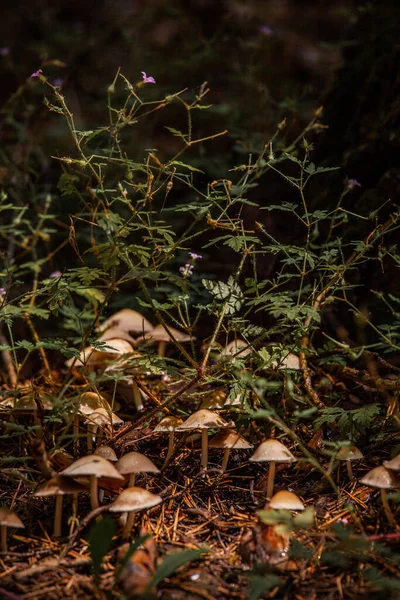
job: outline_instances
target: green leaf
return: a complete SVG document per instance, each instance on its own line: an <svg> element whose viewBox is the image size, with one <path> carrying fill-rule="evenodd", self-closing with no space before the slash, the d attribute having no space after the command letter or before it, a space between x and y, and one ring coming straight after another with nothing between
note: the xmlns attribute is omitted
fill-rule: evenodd
<svg viewBox="0 0 400 600"><path fill-rule="evenodd" d="M208 549L201 548L199 549L192 549L174 553L166 556L157 569L152 579L147 586L145 593L148 593L152 588L157 586L163 579L173 574L178 568L187 563L199 559L201 555L209 552Z"/></svg>
<svg viewBox="0 0 400 600"><path fill-rule="evenodd" d="M116 532L116 527L114 521L109 518L105 518L95 523L91 528L88 535L89 551L91 556L93 569L96 578L99 576L102 563L105 556L110 549L113 537Z"/></svg>
<svg viewBox="0 0 400 600"><path fill-rule="evenodd" d="M265 593L271 590L277 586L281 586L283 583L282 579L276 575L271 573L266 575L249 575L249 590L247 600L257 600L263 597Z"/></svg>

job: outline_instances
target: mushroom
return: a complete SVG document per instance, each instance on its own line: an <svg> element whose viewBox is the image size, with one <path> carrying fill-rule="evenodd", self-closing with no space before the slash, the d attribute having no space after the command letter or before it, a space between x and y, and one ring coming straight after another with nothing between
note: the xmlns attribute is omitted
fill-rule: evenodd
<svg viewBox="0 0 400 600"><path fill-rule="evenodd" d="M90 437L92 442L92 436L95 437L98 429L104 430L108 426L120 425L124 421L115 414L106 410L105 408L99 408L87 417L89 418L84 422L88 427L88 439L90 435ZM88 451L89 449L89 443L88 445Z"/></svg>
<svg viewBox="0 0 400 600"><path fill-rule="evenodd" d="M112 327L116 327L126 332L141 333L146 333L152 331L153 327L149 321L142 315L138 312L128 308L126 308L119 311L110 317L97 328L98 331L102 332Z"/></svg>
<svg viewBox="0 0 400 600"><path fill-rule="evenodd" d="M105 398L97 393L93 392L85 392L76 397L76 407L77 415L75 413L73 425L74 435L78 435L79 431L79 416L88 416L100 408L105 409L110 413L112 412L111 406ZM88 425L87 432L87 447L89 452L91 452L93 446L92 439L93 441L93 436Z"/></svg>
<svg viewBox="0 0 400 600"><path fill-rule="evenodd" d="M265 508L270 508L279 510L281 509L297 511L301 511L305 510L305 506L298 496L292 492L286 490L282 490L273 495L269 502L267 504Z"/></svg>
<svg viewBox="0 0 400 600"><path fill-rule="evenodd" d="M1 549L2 552L8 552L7 541L7 527L19 528L23 528L25 527L20 518L10 509L6 507L2 507L4 508L0 508L0 527Z"/></svg>
<svg viewBox="0 0 400 600"><path fill-rule="evenodd" d="M113 373L122 371L126 374L137 376L144 375L149 375L153 374L140 364L140 360L144 358L142 354L136 351L134 351L129 357L109 366L105 368L105 373ZM133 399L137 411L139 411L144 408L142 400L142 393L138 386L134 377L130 379L118 381L117 392L126 398L127 396L126 392L129 392L127 400Z"/></svg>
<svg viewBox="0 0 400 600"><path fill-rule="evenodd" d="M291 463L297 460L291 452L279 441L271 438L261 443L249 460L252 462L270 462L267 485L267 498L272 498L274 483L276 467L276 462L284 462Z"/></svg>
<svg viewBox="0 0 400 600"><path fill-rule="evenodd" d="M136 512L150 508L157 505L162 502L162 497L152 493L145 489L138 487L129 487L124 490L121 493L113 503L109 507L110 512L128 513L128 517L123 532L123 538L128 539L133 525L135 513Z"/></svg>
<svg viewBox="0 0 400 600"><path fill-rule="evenodd" d="M63 495L68 494L77 494L86 491L86 488L68 476L57 475L51 479L46 481L40 485L34 493L36 497L56 496L55 507L53 537L59 537L62 535L62 511Z"/></svg>
<svg viewBox="0 0 400 600"><path fill-rule="evenodd" d="M162 419L154 429L153 432L159 433L163 433L165 432L169 434L168 448L166 456L164 462L163 466L167 464L173 453L174 447L174 436L176 428L182 424L183 420L180 418L172 416L167 416Z"/></svg>
<svg viewBox="0 0 400 600"><path fill-rule="evenodd" d="M216 448L224 450L223 458L221 468L222 473L224 473L228 463L230 452L233 449L238 450L249 449L253 447L243 436L231 429L225 429L214 436L210 441L208 445L211 448Z"/></svg>
<svg viewBox="0 0 400 600"><path fill-rule="evenodd" d="M227 344L225 348L221 351L221 357L226 358L233 358L231 357L242 359L247 356L253 353L253 349L248 343L243 340L239 339L235 339Z"/></svg>
<svg viewBox="0 0 400 600"><path fill-rule="evenodd" d="M300 360L297 354L289 353L279 361L274 360L270 363L270 367L275 367L279 370L284 370L288 369L295 370L300 370Z"/></svg>
<svg viewBox="0 0 400 600"><path fill-rule="evenodd" d="M102 342L107 341L111 339L121 339L127 341L134 346L135 340L128 332L121 329L117 327L111 327L104 331L97 341Z"/></svg>
<svg viewBox="0 0 400 600"><path fill-rule="evenodd" d="M384 461L384 464L383 462L384 467L390 470L395 471L400 471L400 454L398 454L398 455L391 459L392 460Z"/></svg>
<svg viewBox="0 0 400 600"><path fill-rule="evenodd" d="M400 488L400 481L390 470L383 466L378 466L370 471L360 479L360 482L367 486L379 488L381 491L381 499L384 510L389 523L393 526L397 527L397 524L390 508L387 497L386 490Z"/></svg>
<svg viewBox="0 0 400 600"><path fill-rule="evenodd" d="M97 455L102 457L110 461L111 462L117 462L118 458L114 450L109 446L105 445L106 446L100 446L94 451L94 455Z"/></svg>
<svg viewBox="0 0 400 600"><path fill-rule="evenodd" d="M101 368L106 366L108 362L114 360L119 357L125 355L132 354L133 350L132 345L126 340L118 338L113 338L108 340L105 343L107 347L99 348L87 347L82 350L78 359L74 358L68 359L65 363L68 368L74 364L75 367L87 366L93 369Z"/></svg>
<svg viewBox="0 0 400 600"><path fill-rule="evenodd" d="M205 395L200 405L200 409L215 410L219 410L223 409L227 399L227 395L225 391L221 389L217 389L210 392Z"/></svg>
<svg viewBox="0 0 400 600"><path fill-rule="evenodd" d="M160 471L152 461L144 455L138 452L132 451L121 457L117 462L115 466L119 473L125 476L129 476L128 487L134 486L136 474L144 472L150 473L159 473Z"/></svg>
<svg viewBox="0 0 400 600"><path fill-rule="evenodd" d="M158 349L157 351L159 356L164 357L167 343L169 343L173 341L169 334L163 326L159 324L151 331L144 336L145 339L150 339L158 342ZM181 343L186 342L196 338L191 338L191 336L176 329L172 327L167 327L175 339Z"/></svg>
<svg viewBox="0 0 400 600"><path fill-rule="evenodd" d="M346 461L346 465L349 478L351 480L355 477L352 470L351 461L354 460L359 460L363 458L363 454L361 452L356 446L352 445L347 445L349 446L344 446L340 448L336 456L337 460L342 461Z"/></svg>
<svg viewBox="0 0 400 600"><path fill-rule="evenodd" d="M113 465L106 459L98 455L88 455L77 460L61 472L62 475L67 475L74 478L79 477L90 477L90 491L91 505L92 509L98 508L98 479L102 478L107 479L123 481L124 479Z"/></svg>
<svg viewBox="0 0 400 600"><path fill-rule="evenodd" d="M205 471L207 469L208 459L208 429L222 429L234 427L234 422L227 422L217 414L204 408L195 412L178 427L177 426L176 431L184 431L200 429L202 433L201 466Z"/></svg>

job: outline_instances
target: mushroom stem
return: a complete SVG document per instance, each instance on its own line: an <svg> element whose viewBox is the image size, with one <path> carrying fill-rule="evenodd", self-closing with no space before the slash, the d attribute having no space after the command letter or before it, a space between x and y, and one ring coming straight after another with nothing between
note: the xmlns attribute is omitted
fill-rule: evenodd
<svg viewBox="0 0 400 600"><path fill-rule="evenodd" d="M99 507L98 494L98 482L96 476L92 475L90 478L90 494L91 506L92 510L94 510Z"/></svg>
<svg viewBox="0 0 400 600"><path fill-rule="evenodd" d="M93 438L95 435L97 430L97 426L95 424L89 423L87 427L87 448L89 453L92 452L93 448Z"/></svg>
<svg viewBox="0 0 400 600"><path fill-rule="evenodd" d="M266 492L267 499L271 499L273 495L274 481L275 478L276 464L274 461L271 461L269 465L269 470L267 484L267 494Z"/></svg>
<svg viewBox="0 0 400 600"><path fill-rule="evenodd" d="M123 532L122 537L125 539L129 539L133 524L134 523L135 513L134 511L130 511L128 514L125 526Z"/></svg>
<svg viewBox="0 0 400 600"><path fill-rule="evenodd" d="M141 411L144 407L141 394L137 384L135 380L133 380L132 388L133 398L134 403L137 411Z"/></svg>
<svg viewBox="0 0 400 600"><path fill-rule="evenodd" d="M224 451L223 458L221 466L221 469L222 473L225 473L227 467L230 454L230 448L225 448Z"/></svg>
<svg viewBox="0 0 400 600"><path fill-rule="evenodd" d="M347 471L349 479L352 480L354 479L354 476L350 460L347 460L346 463Z"/></svg>
<svg viewBox="0 0 400 600"><path fill-rule="evenodd" d="M126 487L134 487L135 485L135 483L136 473L131 473L129 476L128 486Z"/></svg>
<svg viewBox="0 0 400 600"><path fill-rule="evenodd" d="M60 493L56 497L55 504L54 525L53 536L56 537L61 537L62 533L62 511L63 497Z"/></svg>
<svg viewBox="0 0 400 600"><path fill-rule="evenodd" d="M201 465L202 469L207 470L208 462L208 430L206 429L202 429L201 438L202 442L201 451Z"/></svg>
<svg viewBox="0 0 400 600"><path fill-rule="evenodd" d="M79 414L75 414L73 418L73 436L74 440L73 444L74 448L74 455L76 455L79 445Z"/></svg>
<svg viewBox="0 0 400 600"><path fill-rule="evenodd" d="M174 447L174 431L170 431L169 433L168 448L166 456L164 462L163 466L165 466L173 455Z"/></svg>
<svg viewBox="0 0 400 600"><path fill-rule="evenodd" d="M163 357L165 356L165 352L167 343L166 341L159 341L158 348L158 354L159 356Z"/></svg>
<svg viewBox="0 0 400 600"><path fill-rule="evenodd" d="M385 514L390 525L391 525L397 529L397 523L393 514L390 508L389 503L387 497L386 491L383 487L381 490L381 499Z"/></svg>
<svg viewBox="0 0 400 600"><path fill-rule="evenodd" d="M2 552L6 552L8 551L7 542L7 527L4 525L0 525L1 537L1 550Z"/></svg>

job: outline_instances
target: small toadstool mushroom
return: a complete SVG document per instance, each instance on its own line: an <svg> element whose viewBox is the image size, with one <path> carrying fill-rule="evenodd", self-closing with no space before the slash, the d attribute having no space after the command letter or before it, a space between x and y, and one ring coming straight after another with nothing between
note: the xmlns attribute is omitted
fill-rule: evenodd
<svg viewBox="0 0 400 600"><path fill-rule="evenodd" d="M46 481L40 485L34 493L34 496L39 497L56 496L55 507L53 537L60 537L62 534L62 513L63 495L68 494L77 494L86 491L86 488L68 476L57 475L51 479Z"/></svg>
<svg viewBox="0 0 400 600"><path fill-rule="evenodd" d="M132 451L121 457L117 462L115 466L119 473L124 476L129 476L128 487L132 487L134 486L136 474L145 472L150 473L159 473L160 471L152 461L144 455L136 451Z"/></svg>
<svg viewBox="0 0 400 600"><path fill-rule="evenodd" d="M145 339L150 339L158 342L158 349L157 351L159 356L164 357L167 343L170 343L174 341L164 327L160 323L151 331L144 336ZM177 342L182 343L186 342L196 338L191 338L191 336L172 327L168 326L170 332Z"/></svg>
<svg viewBox="0 0 400 600"><path fill-rule="evenodd" d="M385 461L383 462L383 466L388 469L394 471L400 471L400 454L398 454L398 455L391 459L392 460Z"/></svg>
<svg viewBox="0 0 400 600"><path fill-rule="evenodd" d="M355 477L352 470L351 461L354 460L359 460L363 458L363 454L356 446L352 445L347 445L349 446L344 446L340 448L335 458L340 461L346 461L346 465L349 478L351 480Z"/></svg>
<svg viewBox="0 0 400 600"><path fill-rule="evenodd" d="M129 487L124 490L121 493L113 503L109 507L110 512L128 513L128 517L123 532L123 536L125 539L129 538L134 520L135 512L147 509L157 505L162 502L162 497L152 493L145 489L138 487Z"/></svg>
<svg viewBox="0 0 400 600"><path fill-rule="evenodd" d="M208 429L222 429L234 427L234 422L227 422L217 414L206 409L202 409L195 412L178 427L177 426L176 431L187 431L200 429L202 434L201 467L205 470L207 469L208 461Z"/></svg>
<svg viewBox="0 0 400 600"><path fill-rule="evenodd" d="M146 333L152 331L153 327L149 321L142 315L138 312L128 308L125 308L112 315L97 328L98 331L102 332L112 327L116 327L126 332L139 333Z"/></svg>
<svg viewBox="0 0 400 600"><path fill-rule="evenodd" d="M225 429L214 436L210 441L208 445L211 448L223 449L224 453L221 468L222 473L225 472L228 462L230 453L232 449L239 450L249 449L253 447L243 436L231 429Z"/></svg>
<svg viewBox="0 0 400 600"><path fill-rule="evenodd" d="M295 494L287 490L282 490L273 495L269 502L267 503L266 508L270 508L278 510L284 509L285 510L301 511L305 510L305 506L299 497Z"/></svg>
<svg viewBox="0 0 400 600"><path fill-rule="evenodd" d="M8 552L7 539L7 527L19 528L23 528L25 527L23 523L19 517L10 509L6 507L2 507L4 508L0 508L0 524L1 552Z"/></svg>
<svg viewBox="0 0 400 600"><path fill-rule="evenodd" d="M378 466L370 471L360 479L360 482L367 486L379 488L381 491L381 499L384 510L389 523L393 526L398 527L389 505L386 492L387 489L393 489L400 488L400 481L390 470L383 466Z"/></svg>
<svg viewBox="0 0 400 600"><path fill-rule="evenodd" d="M261 443L249 460L252 462L270 462L267 485L267 498L272 498L274 483L276 467L276 462L284 462L291 463L297 460L291 452L279 441L271 438Z"/></svg>
<svg viewBox="0 0 400 600"><path fill-rule="evenodd" d="M180 426L184 421L180 418L172 416L167 416L162 419L154 429L153 432L158 433L168 433L169 435L168 448L166 456L164 461L164 465L166 465L170 459L173 454L174 446L174 437L176 428Z"/></svg>

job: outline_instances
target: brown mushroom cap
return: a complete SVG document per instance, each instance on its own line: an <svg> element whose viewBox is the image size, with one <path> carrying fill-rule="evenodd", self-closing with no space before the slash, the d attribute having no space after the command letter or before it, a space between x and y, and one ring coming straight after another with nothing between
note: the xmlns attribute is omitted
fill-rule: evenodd
<svg viewBox="0 0 400 600"><path fill-rule="evenodd" d="M270 365L272 367L276 367L280 370L289 369L296 370L300 370L300 360L297 354L289 353L279 361L272 361Z"/></svg>
<svg viewBox="0 0 400 600"><path fill-rule="evenodd" d="M172 339L164 327L160 323L145 335L145 339L151 339L159 342L161 341L168 342L172 341ZM191 336L172 327L168 326L169 330L178 342L186 342L196 338L191 338Z"/></svg>
<svg viewBox="0 0 400 600"><path fill-rule="evenodd" d="M131 332L138 333L142 332L146 333L152 331L153 327L149 321L142 315L138 312L128 308L119 311L110 317L97 328L98 331L102 332L111 327L117 327L126 332Z"/></svg>
<svg viewBox="0 0 400 600"><path fill-rule="evenodd" d="M124 421L115 414L109 411L104 408L99 408L86 417L87 419L84 424L93 424L99 427L104 427L108 425L115 425L122 424Z"/></svg>
<svg viewBox="0 0 400 600"><path fill-rule="evenodd" d="M117 327L110 327L104 331L97 341L101 342L102 341L107 341L115 338L125 340L131 344L135 344L135 340L128 332L121 329Z"/></svg>
<svg viewBox="0 0 400 600"><path fill-rule="evenodd" d="M359 460L363 458L363 455L359 449L355 446L353 445L349 445L351 446L345 446L340 448L336 456L337 459L340 460L344 461Z"/></svg>
<svg viewBox="0 0 400 600"><path fill-rule="evenodd" d="M89 415L98 409L107 409L111 414L111 407L108 401L102 396L94 392L85 392L76 397L78 410L81 414L85 415Z"/></svg>
<svg viewBox="0 0 400 600"><path fill-rule="evenodd" d="M24 528L25 526L19 517L10 509L6 507L2 507L4 508L0 508L0 525L7 527L20 528Z"/></svg>
<svg viewBox="0 0 400 600"><path fill-rule="evenodd" d="M71 477L92 476L99 478L114 479L123 481L124 479L114 466L107 460L101 456L97 455L88 455L77 460L61 472L62 475L67 475Z"/></svg>
<svg viewBox="0 0 400 600"><path fill-rule="evenodd" d="M113 449L109 446L100 446L94 451L94 455L97 455L102 457L112 462L117 462L118 458L116 454Z"/></svg>
<svg viewBox="0 0 400 600"><path fill-rule="evenodd" d="M296 457L280 442L275 439L268 439L260 444L249 460L252 462L287 462L289 463L297 461Z"/></svg>
<svg viewBox="0 0 400 600"><path fill-rule="evenodd" d="M71 478L67 476L60 475L56 475L56 476L40 484L34 493L34 496L41 497L61 495L78 493L88 491L85 487Z"/></svg>
<svg viewBox="0 0 400 600"><path fill-rule="evenodd" d="M276 493L267 504L267 507L274 509L298 510L300 511L305 510L305 506L298 496L292 492L285 490Z"/></svg>
<svg viewBox="0 0 400 600"><path fill-rule="evenodd" d="M376 487L382 489L394 489L400 487L400 480L389 470L383 466L378 466L370 471L360 479L360 482L368 486L372 487Z"/></svg>
<svg viewBox="0 0 400 600"><path fill-rule="evenodd" d="M132 345L127 341L116 337L106 341L107 348L101 349L96 349L91 346L86 347L81 351L79 359L71 358L66 361L65 364L69 368L73 363L75 367L81 367L85 365L93 366L94 367L103 365L107 362L113 360L119 356L133 353Z"/></svg>
<svg viewBox="0 0 400 600"><path fill-rule="evenodd" d="M234 423L232 421L228 423L217 414L209 410L205 409L202 409L197 411L190 416L180 426L176 428L176 431L182 431L198 429L210 429L229 428L234 426Z"/></svg>
<svg viewBox="0 0 400 600"><path fill-rule="evenodd" d="M152 493L145 489L138 487L129 487L122 491L115 501L110 505L109 510L112 512L124 512L139 511L153 507L162 502L162 497Z"/></svg>
<svg viewBox="0 0 400 600"><path fill-rule="evenodd" d="M245 438L238 433L231 429L225 429L214 436L209 442L209 448L230 449L240 450L243 449L248 449L254 447Z"/></svg>
<svg viewBox="0 0 400 600"><path fill-rule="evenodd" d="M116 464L116 468L121 475L129 475L133 473L139 473L146 472L159 473L160 471L152 461L144 455L138 452L133 451L126 454L119 459Z"/></svg>
<svg viewBox="0 0 400 600"><path fill-rule="evenodd" d="M159 432L157 433L166 432L171 432L175 431L177 427L183 423L183 419L177 417L171 416L167 416L163 418L153 430L153 432Z"/></svg>
<svg viewBox="0 0 400 600"><path fill-rule="evenodd" d="M222 350L221 355L223 357L230 357L236 355L236 358L243 358L253 353L253 349L248 343L240 339L236 339L227 344L227 346Z"/></svg>
<svg viewBox="0 0 400 600"><path fill-rule="evenodd" d="M210 410L223 409L227 399L227 395L225 391L220 389L216 389L206 395L205 395L200 405L200 409L205 409Z"/></svg>
<svg viewBox="0 0 400 600"><path fill-rule="evenodd" d="M390 460L386 461L384 461L383 465L388 469L395 471L400 471L400 454L397 455L397 456Z"/></svg>

